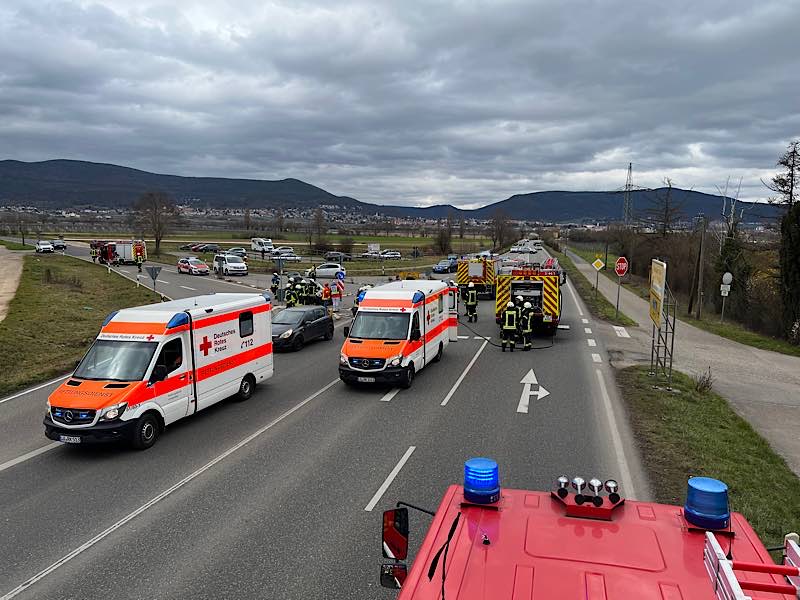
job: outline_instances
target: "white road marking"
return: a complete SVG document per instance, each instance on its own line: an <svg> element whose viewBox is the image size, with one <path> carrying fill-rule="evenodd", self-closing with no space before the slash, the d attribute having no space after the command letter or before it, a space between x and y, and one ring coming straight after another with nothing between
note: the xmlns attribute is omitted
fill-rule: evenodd
<svg viewBox="0 0 800 600"><path fill-rule="evenodd" d="M585 333L588 334L592 334L592 329L588 327L585 327L584 330Z"/></svg>
<svg viewBox="0 0 800 600"><path fill-rule="evenodd" d="M593 352L592 357L593 362L597 363L601 363L602 361L601 355Z"/></svg>
<svg viewBox="0 0 800 600"><path fill-rule="evenodd" d="M266 425L262 427L204 465L159 494L152 498L147 502L66 555L2 596L0 600L10 600L99 542L123 526L213 467L218 463L237 451L319 396L339 382L337 378L291 408Z"/></svg>
<svg viewBox="0 0 800 600"><path fill-rule="evenodd" d="M457 380L440 405L445 407L463 380L482 352L488 344L488 339L486 339L477 351Z"/></svg>
<svg viewBox="0 0 800 600"><path fill-rule="evenodd" d="M196 289L191 287L181 285L178 287L180 287L187 290L192 291L197 291Z"/></svg>
<svg viewBox="0 0 800 600"><path fill-rule="evenodd" d="M578 312L581 317L584 316L584 312L582 310L579 302L575 292L574 291L571 285L566 285L566 286L570 293L577 308Z"/></svg>
<svg viewBox="0 0 800 600"><path fill-rule="evenodd" d="M51 450L62 445L60 442L54 442L45 446L44 446L1 464L0 465L0 472Z"/></svg>
<svg viewBox="0 0 800 600"><path fill-rule="evenodd" d="M398 474L417 447L411 445L389 474L370 501L363 510L371 512Z"/></svg>
<svg viewBox="0 0 800 600"><path fill-rule="evenodd" d="M533 369L530 369L520 382L523 386L523 388L518 406L516 412L527 414L529 409L529 403L531 395L536 394L538 401L549 395L549 391L539 384ZM533 385L538 385L538 389L535 393L531 389Z"/></svg>
<svg viewBox="0 0 800 600"><path fill-rule="evenodd" d="M617 461L619 465L621 479L627 482L627 487L628 492L625 496L636 499L637 495L634 489L629 467L623 450L622 441L617 427L613 409L602 372L598 369L595 370L599 384L602 398L607 417Z"/></svg>
<svg viewBox="0 0 800 600"><path fill-rule="evenodd" d="M559 324L557 327L558 329L563 330L570 330L570 328L571 328L569 324Z"/></svg>
<svg viewBox="0 0 800 600"><path fill-rule="evenodd" d="M400 390L400 388L393 388L393 389L386 393L380 400L382 402L390 402L393 398Z"/></svg>
<svg viewBox="0 0 800 600"><path fill-rule="evenodd" d="M593 347L595 347L597 344L595 340L591 338L587 339L588 346Z"/></svg>
<svg viewBox="0 0 800 600"><path fill-rule="evenodd" d="M2 404L9 401L25 395L66 379L72 375L68 374L63 376L38 385L34 387L27 389L12 395L0 400L0 404Z"/></svg>
<svg viewBox="0 0 800 600"><path fill-rule="evenodd" d="M458 335L458 339L469 339L470 337L471 336L465 335Z"/></svg>
<svg viewBox="0 0 800 600"><path fill-rule="evenodd" d="M170 282L169 282L165 280L157 280L157 285L158 283L170 285Z"/></svg>
<svg viewBox="0 0 800 600"><path fill-rule="evenodd" d="M491 336L474 336L474 338L472 339L478 340L482 340L489 341L491 338Z"/></svg>
<svg viewBox="0 0 800 600"><path fill-rule="evenodd" d="M583 324L589 324L589 320L585 318L582 318L581 320Z"/></svg>
<svg viewBox="0 0 800 600"><path fill-rule="evenodd" d="M613 326L614 329L617 336L621 338L630 338L630 336L625 327L619 326Z"/></svg>

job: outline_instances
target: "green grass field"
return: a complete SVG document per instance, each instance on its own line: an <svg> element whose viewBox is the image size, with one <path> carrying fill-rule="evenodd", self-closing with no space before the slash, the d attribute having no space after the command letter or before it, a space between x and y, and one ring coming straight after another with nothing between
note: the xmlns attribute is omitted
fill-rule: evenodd
<svg viewBox="0 0 800 600"><path fill-rule="evenodd" d="M0 343L4 356L4 375L0 380L0 397L22 388L60 375L72 369L94 339L104 318L111 312L120 308L151 303L160 300L157 295L143 287L138 288L131 282L115 274L109 274L105 268L72 258L58 255L26 256L18 289L6 317L0 324Z"/></svg>
<svg viewBox="0 0 800 600"><path fill-rule="evenodd" d="M0 239L0 245L5 246L9 250L19 251L20 250L33 250L34 246L27 244L23 244L16 242L4 240Z"/></svg>
<svg viewBox="0 0 800 600"><path fill-rule="evenodd" d="M674 373L673 392L655 388L647 367L633 367L615 372L629 414L634 432L657 502L681 505L685 499L687 479L692 476L710 476L721 480L729 485L731 508L745 516L767 546L782 544L783 534L800 529L800 481L789 468L786 463L750 425L733 411L726 400L713 392L700 393L695 389L694 380L681 373Z"/></svg>

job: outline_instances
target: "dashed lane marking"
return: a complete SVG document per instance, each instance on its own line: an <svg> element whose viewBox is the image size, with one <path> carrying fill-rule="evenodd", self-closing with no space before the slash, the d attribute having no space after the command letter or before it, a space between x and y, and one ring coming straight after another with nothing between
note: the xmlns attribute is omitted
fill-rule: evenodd
<svg viewBox="0 0 800 600"><path fill-rule="evenodd" d="M197 291L196 288L188 287L189 286L180 285L181 288L184 289L191 291Z"/></svg>
<svg viewBox="0 0 800 600"><path fill-rule="evenodd" d="M489 340L484 340L483 344L479 348L473 357L459 377L440 405L445 407L464 379L487 345Z"/></svg>
<svg viewBox="0 0 800 600"><path fill-rule="evenodd" d="M52 443L29 452L7 462L0 464L0 472L40 455L62 445L60 442L54 442Z"/></svg>
<svg viewBox="0 0 800 600"><path fill-rule="evenodd" d="M592 329L588 327L585 327L584 330L585 333L588 334L592 334Z"/></svg>
<svg viewBox="0 0 800 600"><path fill-rule="evenodd" d="M585 318L582 318L581 320L583 324L589 324L589 320Z"/></svg>
<svg viewBox="0 0 800 600"><path fill-rule="evenodd" d="M458 335L458 339L469 339L470 337L471 336L465 335Z"/></svg>
<svg viewBox="0 0 800 600"><path fill-rule="evenodd" d="M588 346L593 347L595 347L597 344L595 340L591 338L590 337L587 341Z"/></svg>
<svg viewBox="0 0 800 600"><path fill-rule="evenodd" d="M364 509L366 512L371 512L398 474L415 450L416 446L410 446L376 492Z"/></svg>
<svg viewBox="0 0 800 600"><path fill-rule="evenodd" d="M593 362L597 363L601 363L602 361L601 355L596 353L591 354Z"/></svg>
<svg viewBox="0 0 800 600"><path fill-rule="evenodd" d="M386 393L380 400L382 402L390 402L394 397L400 390L400 388L393 388L393 389Z"/></svg>

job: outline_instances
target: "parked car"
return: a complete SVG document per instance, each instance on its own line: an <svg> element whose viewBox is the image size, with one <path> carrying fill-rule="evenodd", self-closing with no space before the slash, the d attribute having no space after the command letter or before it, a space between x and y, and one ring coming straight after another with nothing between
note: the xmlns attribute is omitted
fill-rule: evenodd
<svg viewBox="0 0 800 600"><path fill-rule="evenodd" d="M222 251L221 247L217 244L205 244L201 247L200 252L207 253L218 253Z"/></svg>
<svg viewBox="0 0 800 600"><path fill-rule="evenodd" d="M401 253L397 251L385 250L380 253L381 257L386 260L400 260L402 257Z"/></svg>
<svg viewBox="0 0 800 600"><path fill-rule="evenodd" d="M200 243L196 242L189 242L179 246L179 250L190 251L195 246L200 245Z"/></svg>
<svg viewBox="0 0 800 600"><path fill-rule="evenodd" d="M236 247L228 249L224 252L235 255L240 257L246 260L247 254L247 250L243 247Z"/></svg>
<svg viewBox="0 0 800 600"><path fill-rule="evenodd" d="M201 243L196 243L191 245L187 249L193 252L199 252L205 245L206 247L206 243L205 243L199 242ZM182 246L181 249L185 249Z"/></svg>
<svg viewBox="0 0 800 600"><path fill-rule="evenodd" d="M248 275L248 268L246 263L242 258L235 255L222 253L215 255L213 265L214 272L218 274L220 273L224 275Z"/></svg>
<svg viewBox="0 0 800 600"><path fill-rule="evenodd" d="M292 253L284 253L286 254L281 254L273 257L273 260L279 260L286 262L301 262L303 258Z"/></svg>
<svg viewBox="0 0 800 600"><path fill-rule="evenodd" d="M306 277L313 276L316 278L325 279L325 278L330 279L337 278L337 273L342 272L346 277L346 270L341 264L335 263L324 263L318 266L310 268L306 271Z"/></svg>
<svg viewBox="0 0 800 600"><path fill-rule="evenodd" d="M452 273L457 271L457 261L452 259L443 259L432 268L433 272L438 273Z"/></svg>
<svg viewBox="0 0 800 600"><path fill-rule="evenodd" d="M300 350L307 342L320 338L332 341L334 333L334 321L325 308L316 306L304 306L284 309L272 318L272 334L273 350Z"/></svg>
<svg viewBox="0 0 800 600"><path fill-rule="evenodd" d="M43 241L41 240L36 242L35 249L35 253L54 253L54 248L50 241Z"/></svg>
<svg viewBox="0 0 800 600"><path fill-rule="evenodd" d="M288 246L280 246L278 247L273 249L272 252L273 255L292 254L294 254L294 250L292 247Z"/></svg>
<svg viewBox="0 0 800 600"><path fill-rule="evenodd" d="M360 258L368 260L381 260L382 258L381 254L377 252L368 251L368 252L361 253Z"/></svg>
<svg viewBox="0 0 800 600"><path fill-rule="evenodd" d="M65 250L66 248L66 244L64 240L62 239L56 239L51 242L51 243L55 251L56 250Z"/></svg>
<svg viewBox="0 0 800 600"><path fill-rule="evenodd" d="M209 275L210 271L208 265L203 261L195 257L188 257L177 260L177 270L178 274L203 275Z"/></svg>
<svg viewBox="0 0 800 600"><path fill-rule="evenodd" d="M335 262L341 263L346 261L350 261L353 259L352 255L345 253L337 251L332 251L324 254L324 258L326 261Z"/></svg>

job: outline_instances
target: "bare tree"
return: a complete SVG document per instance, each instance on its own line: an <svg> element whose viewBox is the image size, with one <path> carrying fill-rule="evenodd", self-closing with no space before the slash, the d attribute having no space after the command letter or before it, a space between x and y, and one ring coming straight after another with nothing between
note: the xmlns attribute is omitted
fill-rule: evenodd
<svg viewBox="0 0 800 600"><path fill-rule="evenodd" d="M664 182L666 186L666 190L654 192L653 198L650 208L645 211L647 222L663 237L665 237L674 230L676 224L680 218L683 209L682 204L675 201L672 192L672 182L669 178L665 178Z"/></svg>
<svg viewBox="0 0 800 600"><path fill-rule="evenodd" d="M17 211L17 229L21 237L22 244L25 245L25 236L28 232L28 220L26 215L21 211Z"/></svg>
<svg viewBox="0 0 800 600"><path fill-rule="evenodd" d="M314 219L314 229L318 242L321 242L323 238L327 231L327 227L326 218L325 214L322 209L318 207L315 212Z"/></svg>
<svg viewBox="0 0 800 600"><path fill-rule="evenodd" d="M777 162L777 166L784 168L768 182L761 181L766 187L778 195L770 199L771 203L785 205L789 210L798 200L798 189L800 186L800 141L795 140L790 143L786 151Z"/></svg>
<svg viewBox="0 0 800 600"><path fill-rule="evenodd" d="M275 213L272 223L273 237L277 238L283 231L285 226L283 212L280 208Z"/></svg>
<svg viewBox="0 0 800 600"><path fill-rule="evenodd" d="M501 249L507 242L511 232L511 227L508 218L503 211L498 209L494 212L492 220L489 227L489 233L494 249Z"/></svg>
<svg viewBox="0 0 800 600"><path fill-rule="evenodd" d="M243 216L243 226L246 232L249 232L251 229L251 214L249 208L245 208Z"/></svg>
<svg viewBox="0 0 800 600"><path fill-rule="evenodd" d="M464 240L466 228L465 220L463 216L460 216L458 225L459 233L459 238Z"/></svg>
<svg viewBox="0 0 800 600"><path fill-rule="evenodd" d="M175 225L179 215L177 207L173 200L165 192L155 191L147 191L134 204L132 208L135 221L139 224L142 230L152 234L155 241L155 254L159 255L161 242L168 231Z"/></svg>

